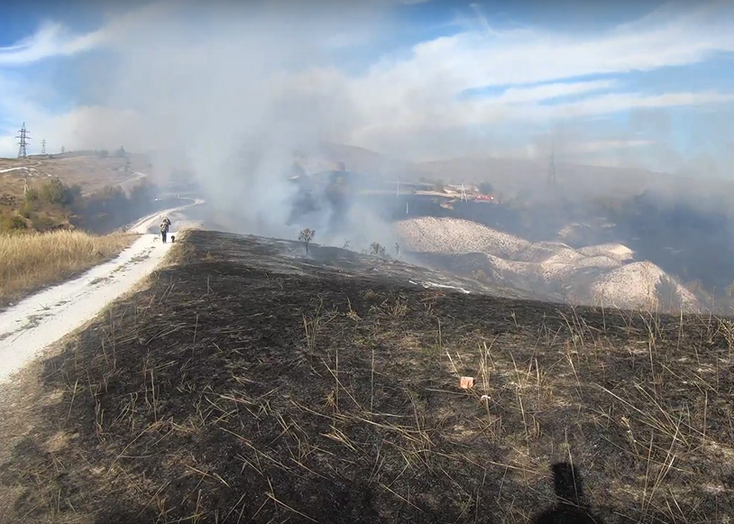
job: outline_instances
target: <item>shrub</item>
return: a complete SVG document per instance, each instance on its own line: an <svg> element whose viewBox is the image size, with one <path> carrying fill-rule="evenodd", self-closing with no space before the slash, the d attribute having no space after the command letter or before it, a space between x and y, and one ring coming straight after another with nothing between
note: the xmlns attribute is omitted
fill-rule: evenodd
<svg viewBox="0 0 734 524"><path fill-rule="evenodd" d="M27 226L24 218L18 215L3 215L0 219L0 231L5 232L9 232L25 230Z"/></svg>
<svg viewBox="0 0 734 524"><path fill-rule="evenodd" d="M40 202L37 200L25 200L21 205L18 211L20 215L26 218L31 218L34 212L38 211L40 207Z"/></svg>
<svg viewBox="0 0 734 524"><path fill-rule="evenodd" d="M49 230L55 228L56 224L53 219L47 216L36 216L31 219L33 228L37 231L41 232Z"/></svg>
<svg viewBox="0 0 734 524"><path fill-rule="evenodd" d="M309 244L313 239L315 235L315 230L308 228L304 228L299 234L298 240L305 244L307 255L309 252Z"/></svg>
<svg viewBox="0 0 734 524"><path fill-rule="evenodd" d="M77 186L73 189L65 185L60 179L56 178L42 185L40 192L40 196L41 200L54 205L69 206L74 202L76 196L75 192L80 192Z"/></svg>
<svg viewBox="0 0 734 524"><path fill-rule="evenodd" d="M369 251L371 255L376 256L380 258L387 258L386 248L377 242L373 242L370 246L370 251Z"/></svg>
<svg viewBox="0 0 734 524"><path fill-rule="evenodd" d="M24 198L26 202L35 202L40 200L40 196L39 191L35 188L28 188L28 189L25 194Z"/></svg>

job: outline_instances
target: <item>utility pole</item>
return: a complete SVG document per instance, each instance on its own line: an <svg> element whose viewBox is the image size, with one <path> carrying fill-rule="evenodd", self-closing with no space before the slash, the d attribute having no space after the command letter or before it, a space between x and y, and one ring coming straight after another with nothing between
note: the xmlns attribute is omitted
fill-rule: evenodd
<svg viewBox="0 0 734 524"><path fill-rule="evenodd" d="M41 152L44 156L46 153L46 141L44 138L41 143L42 147L42 152Z"/></svg>
<svg viewBox="0 0 734 524"><path fill-rule="evenodd" d="M22 127L19 131L19 135L15 138L19 139L19 149L18 158L27 158L27 144L30 139L28 132L25 126L25 122L24 121Z"/></svg>

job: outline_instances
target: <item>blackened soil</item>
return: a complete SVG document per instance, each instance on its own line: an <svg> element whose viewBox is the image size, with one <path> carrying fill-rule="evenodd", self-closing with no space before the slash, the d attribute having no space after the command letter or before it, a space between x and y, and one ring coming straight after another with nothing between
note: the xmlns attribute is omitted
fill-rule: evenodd
<svg viewBox="0 0 734 524"><path fill-rule="evenodd" d="M297 244L193 230L175 247L179 263L156 273L149 287L118 303L45 365L40 377L47 400L28 435L15 444L9 460L0 466L0 486L17 494L5 522L189 523L302 522L344 523L379 522L525 522L555 504L549 465L560 460L571 462L584 473L587 503L608 522L714 522L734 513L734 448L732 362L733 323L713 318L676 318L629 312L582 309L458 292L430 290L406 282L422 278L420 270L341 251L311 247L307 258ZM460 389L459 376L474 376L474 388Z"/></svg>

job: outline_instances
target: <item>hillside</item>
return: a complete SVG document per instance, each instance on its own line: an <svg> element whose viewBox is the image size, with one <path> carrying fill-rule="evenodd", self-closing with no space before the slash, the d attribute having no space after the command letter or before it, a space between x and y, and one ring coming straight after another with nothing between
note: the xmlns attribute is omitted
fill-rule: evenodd
<svg viewBox="0 0 734 524"><path fill-rule="evenodd" d="M320 144L319 149L319 155L325 159L333 163L344 162L347 168L356 172L369 173L378 176L393 178L404 175L409 168L410 163L404 160L388 157L379 153L364 148L334 143L325 142Z"/></svg>
<svg viewBox="0 0 734 524"><path fill-rule="evenodd" d="M634 251L621 244L607 244L589 245L575 249L561 242L531 242L471 221L449 218L421 217L398 221L393 226L396 234L416 262L495 285L520 290L540 300L586 305L675 312L699 312L702 306L694 295L659 267L648 260L636 260Z"/></svg>
<svg viewBox="0 0 734 524"><path fill-rule="evenodd" d="M523 522L554 504L549 467L559 460L570 461L584 473L589 503L608 522L723 522L734 513L734 401L734 324L728 320L566 307L413 285L423 279L412 267L312 245L310 258L299 244L193 230L175 245L176 264L158 271L145 287L117 305L27 373L0 407L0 511L12 521L73 523L152 522ZM460 389L459 376L474 376L474 388Z"/></svg>
<svg viewBox="0 0 734 524"><path fill-rule="evenodd" d="M319 149L319 156L332 163L343 162L352 170L393 178L399 176L405 179L419 180L420 179L458 183L462 180L476 182L489 181L499 191L512 196L522 190L531 190L538 197L547 192L546 186L549 164L547 159L531 160L514 158L472 157L461 157L425 162L416 162L389 157L365 148L333 143L322 143ZM664 182L667 186L673 180L687 191L696 187L678 178L635 168L623 168L576 164L556 161L556 173L558 184L567 197L586 198L604 195L628 196L638 194L649 186Z"/></svg>
<svg viewBox="0 0 734 524"><path fill-rule="evenodd" d="M49 157L36 156L23 159L6 159L0 158L0 175L4 194L6 190L6 184L12 184L12 188L19 188L22 196L22 187L23 179L27 176L30 184L37 180L41 180L49 178L58 178L70 186L79 185L84 193L91 193L109 186L124 184L132 179L141 178L133 173L141 171L148 172L148 162L145 156L133 154L129 156L130 163L127 172L125 168L126 158L117 158L112 155L103 158L92 153L84 155L74 156L69 152L68 156L60 155Z"/></svg>
<svg viewBox="0 0 734 524"><path fill-rule="evenodd" d="M410 173L415 178L454 180L491 181L496 189L512 196L522 190L532 190L537 197L549 192L546 186L549 169L549 159L532 160L508 158L474 157L461 157L436 161L415 163L411 165ZM639 193L651 184L663 181L667 183L670 177L663 178L660 174L633 168L618 168L557 162L555 167L557 183L564 195L576 198L585 198L601 195L629 195Z"/></svg>
<svg viewBox="0 0 734 524"><path fill-rule="evenodd" d="M98 208L104 205L108 211L119 206L104 204L100 201L124 198L123 194L115 194L114 188L129 194L135 187L151 180L139 170L149 171L146 158L140 155L130 155L128 159L109 156L103 158L91 152L87 154L68 153L64 156L34 157L19 159L0 159L0 232L12 230L32 230L41 231L72 228L80 225L87 226L92 215L96 218L102 212ZM82 201L91 198L89 202Z"/></svg>

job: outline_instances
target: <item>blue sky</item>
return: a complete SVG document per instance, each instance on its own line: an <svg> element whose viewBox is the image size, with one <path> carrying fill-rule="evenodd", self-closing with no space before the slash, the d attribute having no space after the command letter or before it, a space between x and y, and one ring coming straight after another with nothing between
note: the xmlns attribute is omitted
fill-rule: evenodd
<svg viewBox="0 0 734 524"><path fill-rule="evenodd" d="M128 4L77 2L35 2L0 6L0 156L11 156L18 150L13 137L24 119L39 145L41 136L56 147L115 147L123 141L133 148L163 133L177 134L176 143L198 143L215 128L234 136L251 132L264 122L271 128L350 143L408 159L423 160L471 154L530 157L546 155L552 145L567 160L613 165L639 165L660 170L681 169L705 157L725 171L734 139L729 124L734 111L734 3L730 1L671 3L656 1L585 2L568 0L501 2L358 0L298 4L285 0L270 9L236 8L223 3L205 9L142 1Z"/></svg>

